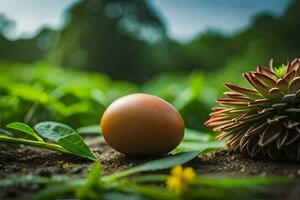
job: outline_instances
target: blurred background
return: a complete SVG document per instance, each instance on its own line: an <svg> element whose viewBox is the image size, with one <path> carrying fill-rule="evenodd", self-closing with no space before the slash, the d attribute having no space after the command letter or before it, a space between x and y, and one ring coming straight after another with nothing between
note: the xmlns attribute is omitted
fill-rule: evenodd
<svg viewBox="0 0 300 200"><path fill-rule="evenodd" d="M54 120L67 123L74 127L80 127L99 123L102 113L109 103L120 96L135 92L145 92L157 95L172 103L184 117L187 127L205 131L209 130L202 124L208 117L211 107L215 106L215 99L221 96L224 89L223 82L230 82L244 84L240 73L255 69L256 65L267 65L270 59L274 58L278 66L298 56L300 51L300 0L188 0L92 0L0 0L0 128L13 121L22 121L32 124L44 120Z"/></svg>

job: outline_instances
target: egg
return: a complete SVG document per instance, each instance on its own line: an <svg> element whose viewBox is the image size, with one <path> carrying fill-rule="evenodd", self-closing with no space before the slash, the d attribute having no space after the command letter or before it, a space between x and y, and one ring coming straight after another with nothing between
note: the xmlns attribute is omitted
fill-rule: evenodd
<svg viewBox="0 0 300 200"><path fill-rule="evenodd" d="M107 144L116 150L124 154L132 156L153 156L166 154L178 146L183 138L184 134L184 121L180 115L173 106L164 100L156 96L140 93L133 94L122 97L116 100L108 106L102 117L100 124L103 136Z"/></svg>

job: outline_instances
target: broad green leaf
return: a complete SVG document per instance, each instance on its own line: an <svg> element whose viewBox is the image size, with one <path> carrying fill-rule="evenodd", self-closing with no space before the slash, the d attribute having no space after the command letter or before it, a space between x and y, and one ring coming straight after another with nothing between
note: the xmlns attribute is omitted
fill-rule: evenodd
<svg viewBox="0 0 300 200"><path fill-rule="evenodd" d="M70 134L75 133L75 131L69 126L61 123L49 121L44 121L46 122L41 122L35 125L34 129L35 129L37 133L43 137L53 141L56 142L58 142L61 138Z"/></svg>
<svg viewBox="0 0 300 200"><path fill-rule="evenodd" d="M176 154L159 159L147 162L141 165L128 169L124 171L115 173L108 177L114 179L114 178L118 178L130 175L141 172L158 170L167 169L172 167L176 165L180 165L185 163L191 160L200 154L203 151L191 151L187 152L184 152Z"/></svg>
<svg viewBox="0 0 300 200"><path fill-rule="evenodd" d="M15 122L8 124L7 127L12 129L17 130L32 136L38 140L39 141L43 142L43 140L40 136L36 134L34 130L29 126L28 125L21 122Z"/></svg>
<svg viewBox="0 0 300 200"><path fill-rule="evenodd" d="M101 134L100 125L98 124L96 125L92 125L79 128L76 130L79 134L83 135L87 135L91 134L92 135L96 135Z"/></svg>
<svg viewBox="0 0 300 200"><path fill-rule="evenodd" d="M66 149L70 152L76 155L90 159L94 161L98 159L96 157L84 141L72 128L64 124L63 124L56 122L52 122L48 121L50 122L42 122L36 125L35 128L38 134L57 143Z"/></svg>
<svg viewBox="0 0 300 200"><path fill-rule="evenodd" d="M59 139L58 144L59 144L66 149L72 153L76 155L90 159L95 161L97 159L90 149L80 136L76 133L71 133L71 134L64 136L63 137Z"/></svg>

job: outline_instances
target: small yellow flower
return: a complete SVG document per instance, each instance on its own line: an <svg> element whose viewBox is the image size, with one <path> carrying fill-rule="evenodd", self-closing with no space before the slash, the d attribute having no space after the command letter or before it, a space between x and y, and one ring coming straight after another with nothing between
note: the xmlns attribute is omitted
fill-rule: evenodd
<svg viewBox="0 0 300 200"><path fill-rule="evenodd" d="M171 171L171 176L167 179L166 184L169 189L179 194L183 193L193 181L195 179L196 175L195 170L194 172L193 168L189 167L183 169L183 167L179 165L174 167L173 167Z"/></svg>
<svg viewBox="0 0 300 200"><path fill-rule="evenodd" d="M172 176L170 177L169 177L166 183L168 188L171 190L176 192L177 193L181 193L183 188L181 180L178 177Z"/></svg>
<svg viewBox="0 0 300 200"><path fill-rule="evenodd" d="M188 167L184 169L183 174L184 175L182 175L185 182L187 183L191 183L194 179L196 176L196 174L194 170L192 169L194 168Z"/></svg>

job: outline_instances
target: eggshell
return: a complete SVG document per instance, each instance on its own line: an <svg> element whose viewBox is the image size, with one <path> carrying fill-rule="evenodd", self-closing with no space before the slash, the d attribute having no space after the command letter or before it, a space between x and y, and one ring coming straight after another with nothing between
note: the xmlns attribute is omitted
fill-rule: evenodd
<svg viewBox="0 0 300 200"><path fill-rule="evenodd" d="M116 100L107 108L102 117L101 124L100 124L103 136L108 145L109 145L116 150L122 153L133 156L150 156L166 154L178 146L184 135L184 122L181 116L171 104L160 98L152 95L137 93L138 94L133 94L122 97Z"/></svg>

